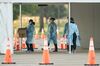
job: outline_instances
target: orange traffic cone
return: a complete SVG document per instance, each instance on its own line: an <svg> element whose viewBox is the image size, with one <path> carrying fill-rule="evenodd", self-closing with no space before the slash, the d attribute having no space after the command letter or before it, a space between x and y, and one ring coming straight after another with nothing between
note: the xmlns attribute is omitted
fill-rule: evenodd
<svg viewBox="0 0 100 66"><path fill-rule="evenodd" d="M61 38L61 43L60 41L61 45L60 43L60 49L66 49L65 45L64 40L65 39Z"/></svg>
<svg viewBox="0 0 100 66"><path fill-rule="evenodd" d="M65 49L65 44L62 43L61 45L61 49Z"/></svg>
<svg viewBox="0 0 100 66"><path fill-rule="evenodd" d="M26 47L25 38L23 38L22 41L22 49L25 49Z"/></svg>
<svg viewBox="0 0 100 66"><path fill-rule="evenodd" d="M18 40L17 40L15 48L16 51L19 51L20 49L20 45Z"/></svg>
<svg viewBox="0 0 100 66"><path fill-rule="evenodd" d="M38 49L35 43L33 43L33 47L34 49Z"/></svg>
<svg viewBox="0 0 100 66"><path fill-rule="evenodd" d="M68 43L67 45L68 42L68 40L65 35L64 37L65 49L69 48L68 47Z"/></svg>
<svg viewBox="0 0 100 66"><path fill-rule="evenodd" d="M67 44L65 44L65 49L67 49Z"/></svg>
<svg viewBox="0 0 100 66"><path fill-rule="evenodd" d="M15 64L15 62L12 62L12 57L10 49L9 50L10 45L8 43L6 53L4 58L4 62L1 63L4 64ZM8 39L8 41L9 41L9 40Z"/></svg>
<svg viewBox="0 0 100 66"><path fill-rule="evenodd" d="M93 37L90 38L90 43L88 56L88 64L85 64L85 66L98 66L100 65L96 64L96 59L95 55L94 46Z"/></svg>
<svg viewBox="0 0 100 66"><path fill-rule="evenodd" d="M20 45L18 45L20 44L16 45L16 51L19 51L20 49Z"/></svg>
<svg viewBox="0 0 100 66"><path fill-rule="evenodd" d="M46 35L44 33L44 29L42 29L42 31L41 38L44 39L46 38Z"/></svg>
<svg viewBox="0 0 100 66"><path fill-rule="evenodd" d="M38 39L38 37L39 39L38 30L36 30L35 39Z"/></svg>
<svg viewBox="0 0 100 66"><path fill-rule="evenodd" d="M42 63L38 63L41 65L53 65L53 63L50 63L50 57L48 48L47 41L48 40L44 40L44 44L43 55L42 60L43 58Z"/></svg>
<svg viewBox="0 0 100 66"><path fill-rule="evenodd" d="M17 41L17 30L15 28L14 37L14 49L15 49Z"/></svg>
<svg viewBox="0 0 100 66"><path fill-rule="evenodd" d="M16 46L16 39L15 37L13 42L14 44L14 50Z"/></svg>

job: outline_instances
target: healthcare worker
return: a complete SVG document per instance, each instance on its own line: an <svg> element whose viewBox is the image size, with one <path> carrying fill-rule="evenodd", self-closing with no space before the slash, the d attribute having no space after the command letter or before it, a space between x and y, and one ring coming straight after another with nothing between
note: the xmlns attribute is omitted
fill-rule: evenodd
<svg viewBox="0 0 100 66"><path fill-rule="evenodd" d="M48 26L48 46L49 46L51 41L53 41L55 48L56 49L52 52L57 52L58 51L57 42L57 26L55 22L54 23L55 19L56 18L50 18L50 24Z"/></svg>
<svg viewBox="0 0 100 66"><path fill-rule="evenodd" d="M68 39L68 46L67 50L69 51L69 43L71 46L71 52L74 53L76 49L77 46L80 46L80 38L79 31L77 25L72 17L70 19L70 23L66 23L64 28L64 32L63 36L66 36L66 39Z"/></svg>
<svg viewBox="0 0 100 66"><path fill-rule="evenodd" d="M34 50L32 45L33 43L33 36L35 29L34 25L35 27L35 21L34 23L32 19L30 19L29 22L29 24L26 30L26 34L27 40L26 38L27 51L30 51L28 52L32 51L33 53Z"/></svg>

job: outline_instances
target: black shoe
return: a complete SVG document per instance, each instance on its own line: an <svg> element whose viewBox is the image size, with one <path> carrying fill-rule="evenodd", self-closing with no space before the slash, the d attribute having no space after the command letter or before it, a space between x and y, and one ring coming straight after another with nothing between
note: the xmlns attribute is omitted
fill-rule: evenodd
<svg viewBox="0 0 100 66"><path fill-rule="evenodd" d="M35 52L34 51L33 47L32 49L30 49L31 52Z"/></svg>
<svg viewBox="0 0 100 66"><path fill-rule="evenodd" d="M55 46L55 50L52 52L58 52L58 48L56 43L53 45Z"/></svg>
<svg viewBox="0 0 100 66"><path fill-rule="evenodd" d="M73 50L72 52L73 54L76 53L76 50Z"/></svg>
<svg viewBox="0 0 100 66"><path fill-rule="evenodd" d="M58 52L58 50L54 50L53 52Z"/></svg>
<svg viewBox="0 0 100 66"><path fill-rule="evenodd" d="M40 49L43 51L43 48Z"/></svg>
<svg viewBox="0 0 100 66"><path fill-rule="evenodd" d="M27 50L26 53L30 53L31 52Z"/></svg>

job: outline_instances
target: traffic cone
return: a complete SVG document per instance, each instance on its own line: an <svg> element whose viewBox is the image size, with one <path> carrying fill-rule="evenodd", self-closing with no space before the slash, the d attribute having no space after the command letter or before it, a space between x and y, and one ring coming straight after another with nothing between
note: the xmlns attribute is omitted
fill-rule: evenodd
<svg viewBox="0 0 100 66"><path fill-rule="evenodd" d="M14 35L14 49L18 51L20 50L19 38L18 33L17 35L17 30L15 30Z"/></svg>
<svg viewBox="0 0 100 66"><path fill-rule="evenodd" d="M19 51L20 49L20 45L18 40L17 40L15 48L16 51Z"/></svg>
<svg viewBox="0 0 100 66"><path fill-rule="evenodd" d="M15 50L16 43L16 39L15 37L13 42L14 44L14 48Z"/></svg>
<svg viewBox="0 0 100 66"><path fill-rule="evenodd" d="M10 46L10 44L7 45L6 53L4 58L4 62L1 63L4 64L15 64L15 62L12 62L12 57L11 52L9 48ZM8 41L9 41L9 40L8 39Z"/></svg>
<svg viewBox="0 0 100 66"><path fill-rule="evenodd" d="M36 30L35 39L39 39L38 30Z"/></svg>
<svg viewBox="0 0 100 66"><path fill-rule="evenodd" d="M50 57L48 48L47 41L45 38L44 42L43 55L42 60L43 58L42 63L38 63L41 65L53 65L53 63L50 63Z"/></svg>
<svg viewBox="0 0 100 66"><path fill-rule="evenodd" d="M68 46L67 42L68 44L68 40L66 36L66 34L64 37L65 48L66 50Z"/></svg>
<svg viewBox="0 0 100 66"><path fill-rule="evenodd" d="M16 51L19 51L20 49L20 45L18 45L20 44L16 45Z"/></svg>
<svg viewBox="0 0 100 66"><path fill-rule="evenodd" d="M62 38L61 37L60 44L60 49L65 49L66 48L64 43L64 39Z"/></svg>
<svg viewBox="0 0 100 66"><path fill-rule="evenodd" d="M90 38L90 43L88 56L88 63L84 65L87 66L99 66L99 64L96 64L96 59L95 55L94 46L93 37Z"/></svg>
<svg viewBox="0 0 100 66"><path fill-rule="evenodd" d="M67 49L67 44L65 44L65 49Z"/></svg>
<svg viewBox="0 0 100 66"><path fill-rule="evenodd" d="M41 38L44 39L46 38L46 35L44 33L44 29L42 29L42 31Z"/></svg>
<svg viewBox="0 0 100 66"><path fill-rule="evenodd" d="M22 41L22 49L25 49L26 47L25 38L23 38Z"/></svg>
<svg viewBox="0 0 100 66"><path fill-rule="evenodd" d="M66 44L61 43L60 45L60 49L62 49L62 50L67 48L66 45Z"/></svg>
<svg viewBox="0 0 100 66"><path fill-rule="evenodd" d="M35 43L33 43L33 47L34 49L38 49Z"/></svg>
<svg viewBox="0 0 100 66"><path fill-rule="evenodd" d="M62 43L61 45L61 49L65 49L65 44Z"/></svg>
<svg viewBox="0 0 100 66"><path fill-rule="evenodd" d="M16 45L17 39L17 30L15 28L14 35L14 50Z"/></svg>

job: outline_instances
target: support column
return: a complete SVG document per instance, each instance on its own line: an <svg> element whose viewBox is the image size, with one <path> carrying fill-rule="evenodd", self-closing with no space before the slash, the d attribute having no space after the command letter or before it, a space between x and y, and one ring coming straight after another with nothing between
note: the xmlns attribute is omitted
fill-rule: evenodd
<svg viewBox="0 0 100 66"><path fill-rule="evenodd" d="M70 14L71 16L70 11L71 11L70 8L71 10L70 5L70 1L68 6L69 10L69 15L68 22L68 26L70 23ZM71 54L71 41L70 43L71 39L69 39L69 54ZM68 31L70 34L70 28L69 26L69 31Z"/></svg>
<svg viewBox="0 0 100 66"><path fill-rule="evenodd" d="M22 4L20 2L19 7L19 28L22 28ZM21 47L22 43L22 38L19 38L20 44L20 49L23 49L21 48L22 46Z"/></svg>

